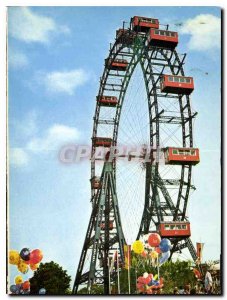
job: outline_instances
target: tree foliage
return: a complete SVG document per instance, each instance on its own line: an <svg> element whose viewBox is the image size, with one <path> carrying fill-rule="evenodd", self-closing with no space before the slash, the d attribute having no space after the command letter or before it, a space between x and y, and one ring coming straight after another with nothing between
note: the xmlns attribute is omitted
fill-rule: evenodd
<svg viewBox="0 0 227 300"><path fill-rule="evenodd" d="M91 288L90 294L93 295L100 295L104 293L104 291L103 286L99 285L93 285ZM85 287L81 289L78 292L78 294L83 294L87 295L89 294L88 291L87 287Z"/></svg>
<svg viewBox="0 0 227 300"><path fill-rule="evenodd" d="M34 275L30 280L31 287L30 288L30 294L36 295L40 292L38 291L42 288L46 288L46 294L49 295L61 295L68 294L71 278L67 273L66 271L61 268L58 264L52 261L44 264L42 262L39 267L34 273Z"/></svg>
<svg viewBox="0 0 227 300"><path fill-rule="evenodd" d="M175 262L169 261L164 264L160 267L160 276L164 278L164 284L163 293L168 294L172 294L175 286L179 288L180 286L184 287L186 285L190 284L192 288L194 285L195 287L196 281L197 281L192 269L192 262L190 261L182 261L178 260Z"/></svg>

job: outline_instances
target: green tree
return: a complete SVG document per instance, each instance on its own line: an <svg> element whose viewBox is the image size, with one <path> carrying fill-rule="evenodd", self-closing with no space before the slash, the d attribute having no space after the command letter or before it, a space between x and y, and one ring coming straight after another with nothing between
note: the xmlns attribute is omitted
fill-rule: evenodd
<svg viewBox="0 0 227 300"><path fill-rule="evenodd" d="M104 290L102 285L93 285L91 288L90 294L93 295L100 295L104 293ZM87 287L85 287L81 289L78 292L78 294L84 294L88 295L88 291Z"/></svg>
<svg viewBox="0 0 227 300"><path fill-rule="evenodd" d="M164 278L164 284L163 293L168 294L172 294L175 286L179 288L180 286L185 287L183 286L190 284L193 288L196 284L197 280L193 272L192 262L190 261L182 261L178 260L175 262L169 261L163 264L160 268L160 276Z"/></svg>
<svg viewBox="0 0 227 300"><path fill-rule="evenodd" d="M34 276L30 279L31 288L30 289L30 294L35 295L39 294L38 293L41 288L45 288L46 290L46 294L49 295L61 295L68 294L71 278L67 273L66 271L62 269L62 267L52 261L50 262L45 264L41 263L38 269L34 272Z"/></svg>

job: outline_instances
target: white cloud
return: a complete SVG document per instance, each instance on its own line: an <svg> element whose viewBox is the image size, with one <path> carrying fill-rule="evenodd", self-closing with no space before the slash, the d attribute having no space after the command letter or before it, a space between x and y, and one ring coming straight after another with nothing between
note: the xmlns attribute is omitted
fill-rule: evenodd
<svg viewBox="0 0 227 300"><path fill-rule="evenodd" d="M40 80L45 86L48 92L55 93L65 93L69 95L73 95L75 91L75 90L78 86L82 85L88 80L89 76L84 70L80 69L76 69L72 70L59 72L61 71L56 71L41 75L40 73Z"/></svg>
<svg viewBox="0 0 227 300"><path fill-rule="evenodd" d="M54 124L45 131L42 136L34 137L30 137L24 148L16 147L10 149L9 160L10 164L18 167L22 167L28 164L28 162L32 160L33 155L41 154L43 155L48 154L52 151L59 151L62 146L69 144L73 144L78 141L79 136L80 138L80 133L77 128L68 126L61 124ZM31 118L32 120L32 113Z"/></svg>
<svg viewBox="0 0 227 300"><path fill-rule="evenodd" d="M216 48L220 48L221 44L221 19L213 15L209 14L201 14L196 16L196 17L192 19L188 19L183 25L180 30L180 33L185 34L189 34L190 36L188 47L192 50L205 51Z"/></svg>
<svg viewBox="0 0 227 300"><path fill-rule="evenodd" d="M36 110L32 110L30 111L24 115L21 115L21 116L20 120L11 120L11 122L13 126L13 131L15 132L16 136L16 137L23 138L29 138L35 134L36 134L38 130L37 123L38 114Z"/></svg>
<svg viewBox="0 0 227 300"><path fill-rule="evenodd" d="M67 143L75 143L79 137L80 136L79 132L76 127L71 127L60 124L55 124L52 126L44 133L42 137L32 138L28 143L26 149L34 153L46 153L52 150L57 150L62 146Z"/></svg>
<svg viewBox="0 0 227 300"><path fill-rule="evenodd" d="M71 34L71 32L70 28L66 25L61 25L63 26L59 26L59 31L67 35Z"/></svg>
<svg viewBox="0 0 227 300"><path fill-rule="evenodd" d="M10 66L17 69L17 68L21 68L26 67L30 64L29 63L27 56L24 53L16 51L14 51L10 50L8 56L8 60L9 66Z"/></svg>
<svg viewBox="0 0 227 300"><path fill-rule="evenodd" d="M21 148L11 148L10 151L9 158L9 162L13 165L18 166L22 166L27 165L28 161L29 161L29 157L25 150Z"/></svg>
<svg viewBox="0 0 227 300"><path fill-rule="evenodd" d="M45 43L49 42L51 32L52 33L56 33L60 32L65 33L71 32L67 26L58 25L52 18L44 16L38 14L33 12L30 8L24 7L10 7L9 10L9 34L13 37L28 43L32 42L36 42Z"/></svg>

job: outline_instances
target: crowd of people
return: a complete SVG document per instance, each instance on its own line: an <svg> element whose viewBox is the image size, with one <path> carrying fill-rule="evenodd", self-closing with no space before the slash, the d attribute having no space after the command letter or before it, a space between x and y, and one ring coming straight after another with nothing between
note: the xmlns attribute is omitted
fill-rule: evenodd
<svg viewBox="0 0 227 300"><path fill-rule="evenodd" d="M174 294L186 294L190 295L207 294L220 294L220 280L217 278L216 277L214 281L209 271L207 271L205 275L205 279L203 283L203 281L198 281L198 283L193 287L192 288L190 284L184 286L176 287L174 288L173 293Z"/></svg>
<svg viewBox="0 0 227 300"><path fill-rule="evenodd" d="M201 285L197 285L193 287L190 286L190 283L189 285L185 285L184 287L182 286L178 288L179 287L175 287L173 293L174 294L183 294L181 295L185 294L190 295L202 294L206 294L206 292L205 288Z"/></svg>

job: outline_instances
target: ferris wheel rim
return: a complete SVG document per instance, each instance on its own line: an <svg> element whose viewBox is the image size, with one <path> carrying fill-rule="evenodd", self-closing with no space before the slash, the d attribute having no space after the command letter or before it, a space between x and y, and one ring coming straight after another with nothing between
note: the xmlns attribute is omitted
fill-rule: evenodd
<svg viewBox="0 0 227 300"><path fill-rule="evenodd" d="M176 207L176 213L174 217L175 221L178 217L177 212L182 202L182 193L183 185L187 184L187 189L184 197L183 212L181 218L182 220L186 219L186 215L187 203L190 191L191 177L192 170L191 166L186 167L182 164L181 171L181 176L177 202ZM107 60L114 60L119 54L126 46L123 43L120 47L117 39L110 50ZM98 97L103 96L104 92L104 88L109 76L110 70L105 66L99 89ZM100 106L97 101L94 120L92 140L96 139L99 118ZM115 124L113 132L113 145L118 145L118 133L120 122L120 116ZM178 55L177 51L174 49L169 51L171 51L171 55L174 56L179 65L178 72L177 74L181 73L182 76L184 76L184 70ZM190 147L193 147L192 122L192 118L189 121L189 133L187 133L187 137L189 140ZM184 147L186 144L186 134L184 126L182 124L182 146ZM158 47L149 47L154 51L161 51L164 57L166 48ZM191 111L190 100L188 95L184 95L187 103L189 114L191 117ZM91 179L95 174L95 161L91 161ZM122 105L124 101L125 92L124 94L122 104L117 107L118 112L119 110L119 115L121 115ZM129 82L137 64L139 63L139 58L138 60L129 77L130 77ZM188 168L188 172L187 180L185 180L185 169ZM184 116L182 113L183 108L181 107L181 116L183 122ZM176 75L174 71L170 66L171 74ZM170 61L166 56L166 61L168 65L170 65ZM94 153L95 147L92 143L92 153ZM156 147L159 146L159 142L156 141ZM158 121L156 121L156 126L159 127ZM180 105L182 103L179 101ZM159 139L159 132L158 137ZM123 84L122 87L123 90ZM158 118L155 119L158 120ZM184 124L184 122L181 123ZM150 142L151 144L151 138Z"/></svg>

